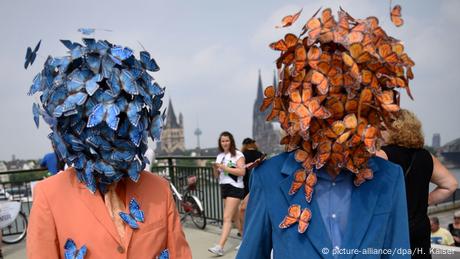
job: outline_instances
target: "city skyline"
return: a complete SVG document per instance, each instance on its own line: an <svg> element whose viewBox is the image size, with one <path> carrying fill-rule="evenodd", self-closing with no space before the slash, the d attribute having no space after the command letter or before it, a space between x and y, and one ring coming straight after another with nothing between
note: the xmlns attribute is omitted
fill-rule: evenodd
<svg viewBox="0 0 460 259"><path fill-rule="evenodd" d="M456 95L456 69L460 64L455 44L460 41L460 35L454 33L460 24L460 20L455 11L460 9L460 2L452 0L439 1L393 1L401 5L405 25L400 28L393 27L389 19L389 1L289 1L236 1L228 2L202 1L200 5L178 1L131 1L129 5L117 5L117 1L81 1L69 11L68 2L43 1L27 3L27 9L22 2L0 2L0 32L6 36L2 42L0 66L2 81L2 95L0 99L0 116L4 119L0 131L0 160L9 160L13 154L22 159L38 159L52 149L47 136L49 129L42 120L39 131L35 128L32 117L32 104L39 97L26 95L35 74L40 70L47 55L60 56L65 55L65 48L58 39L80 41L83 36L76 30L84 26L112 30L112 32L98 31L92 36L131 47L137 52L142 49L138 41L155 57L161 68L160 72L153 75L166 90L164 109L170 97L174 103L174 108L183 113L186 149L196 147L196 120L200 121L202 147L215 147L220 132L226 130L234 133L238 147L243 139L252 135L252 110L257 91L258 69L262 70L263 87L272 83L274 61L278 54L268 48L268 44L278 39L287 32L299 32L300 28L319 7L332 7L334 14L338 9L339 5L356 17L378 16L384 29L391 35L403 41L408 53L416 63L414 70L415 76L411 86L415 101L411 100L402 92L402 107L415 111L423 123L426 144L431 144L433 133L441 133L441 145L459 137L460 117L451 115L460 110ZM23 69L25 51L28 46L33 47L41 38L42 44L35 62L27 71ZM304 10L298 22L290 28L274 29L282 17L300 10ZM101 16L101 10L112 9L106 14Z"/></svg>

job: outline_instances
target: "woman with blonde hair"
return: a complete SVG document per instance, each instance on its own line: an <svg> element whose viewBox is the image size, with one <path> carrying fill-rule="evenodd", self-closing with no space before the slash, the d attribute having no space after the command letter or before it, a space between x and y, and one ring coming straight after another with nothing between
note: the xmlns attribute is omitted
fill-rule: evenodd
<svg viewBox="0 0 460 259"><path fill-rule="evenodd" d="M388 160L401 166L405 177L406 195L408 211L411 247L412 251L417 251L421 248L424 253L415 253L412 258L432 258L429 252L430 246L430 223L427 213L427 206L439 203L448 198L457 189L457 180L439 160L424 148L424 139L421 123L413 112L401 108L388 131L384 133L385 146L378 153L378 155ZM429 192L429 183L431 182L437 186L433 191Z"/></svg>

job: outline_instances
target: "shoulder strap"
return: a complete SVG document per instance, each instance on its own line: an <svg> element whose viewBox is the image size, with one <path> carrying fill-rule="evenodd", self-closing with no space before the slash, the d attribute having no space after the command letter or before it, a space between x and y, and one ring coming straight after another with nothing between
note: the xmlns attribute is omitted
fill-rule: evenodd
<svg viewBox="0 0 460 259"><path fill-rule="evenodd" d="M412 167L415 160L416 155L417 151L415 151L412 155L410 164L409 166L405 172L405 177L407 177L407 176L411 170Z"/></svg>

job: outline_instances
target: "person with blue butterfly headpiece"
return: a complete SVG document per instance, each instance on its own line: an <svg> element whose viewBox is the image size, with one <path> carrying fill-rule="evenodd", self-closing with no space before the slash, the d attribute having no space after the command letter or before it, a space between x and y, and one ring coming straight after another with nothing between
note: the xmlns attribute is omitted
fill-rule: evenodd
<svg viewBox="0 0 460 259"><path fill-rule="evenodd" d="M144 155L148 148L147 139L159 140L165 114L160 112L164 91L148 72L159 71L159 66L147 51L141 51L139 60L130 48L115 45L107 41L84 38L82 44L61 39L69 54L62 57L48 57L41 72L34 79L28 95L40 94L40 103L33 103L34 120L38 128L40 115L53 131L48 135L59 158L67 164L68 168L57 175L39 182L34 189L34 201L30 215L27 242L27 258L165 258L191 258L191 252L182 229L176 207L167 181L143 169L149 161Z"/></svg>

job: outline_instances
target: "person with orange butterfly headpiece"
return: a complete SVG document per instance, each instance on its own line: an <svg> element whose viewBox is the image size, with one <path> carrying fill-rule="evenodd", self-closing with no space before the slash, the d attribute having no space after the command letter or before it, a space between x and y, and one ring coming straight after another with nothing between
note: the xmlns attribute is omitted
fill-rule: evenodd
<svg viewBox="0 0 460 259"><path fill-rule="evenodd" d="M236 259L269 258L272 252L274 258L358 258L370 255L375 258L385 257L386 251L393 251L393 256L400 258L410 258L407 210L403 175L400 167L375 156L381 136L381 130L391 125L391 118L399 109L399 89L404 89L412 99L408 81L413 78L412 68L415 64L405 52L403 43L385 33L375 16L357 20L340 8L337 21L329 8L318 10L307 22L299 35L289 33L269 47L281 53L276 63L280 76L279 82L264 89L265 98L260 110L272 109L266 120L278 120L286 135L281 141L287 151L269 159L254 170L251 177L250 195L245 222L243 242Z"/></svg>

